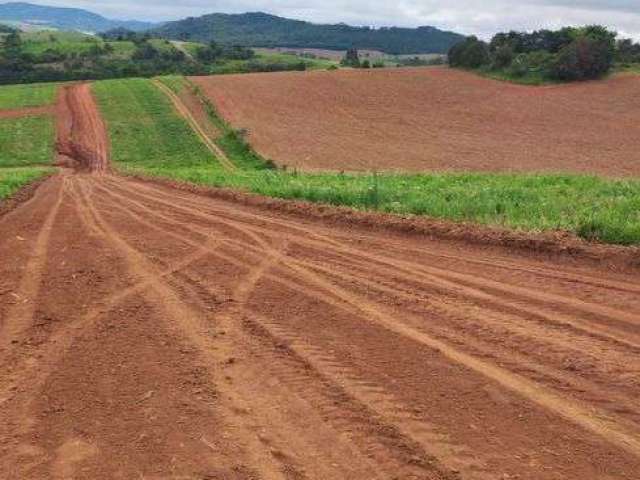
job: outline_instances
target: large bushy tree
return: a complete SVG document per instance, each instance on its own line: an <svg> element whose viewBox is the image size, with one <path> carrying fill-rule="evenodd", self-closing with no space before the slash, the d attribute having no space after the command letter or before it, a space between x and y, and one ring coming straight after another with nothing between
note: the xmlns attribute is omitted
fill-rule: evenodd
<svg viewBox="0 0 640 480"><path fill-rule="evenodd" d="M454 67L469 68L477 68L490 63L489 46L484 42L473 36L472 36L453 46L449 51L448 55L450 65Z"/></svg>

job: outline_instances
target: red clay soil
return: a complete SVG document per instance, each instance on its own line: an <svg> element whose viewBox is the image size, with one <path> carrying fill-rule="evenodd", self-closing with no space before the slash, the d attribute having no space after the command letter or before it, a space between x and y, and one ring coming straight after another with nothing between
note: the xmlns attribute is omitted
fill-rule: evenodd
<svg viewBox="0 0 640 480"><path fill-rule="evenodd" d="M90 84L75 84L73 85L60 87L56 109L57 136L56 147L60 157L59 164L71 166L79 170L96 173L105 172L109 169L109 141L106 127L98 111L97 105L91 91Z"/></svg>
<svg viewBox="0 0 640 480"><path fill-rule="evenodd" d="M346 70L331 72L282 73L201 77L193 79L213 101L223 116L235 127L248 129L252 143L260 153L280 164L310 170L492 171L509 172L573 172L620 176L640 176L640 78L634 75L620 75L603 81L541 87L522 86L483 78L474 74L445 68L418 69Z"/></svg>
<svg viewBox="0 0 640 480"><path fill-rule="evenodd" d="M640 469L640 282L637 274L617 273L585 263L564 264L521 253L364 228L292 215L111 176L62 173L44 182L33 198L0 219L0 309L0 478L11 480L52 479L265 479L372 480L404 479L637 480Z"/></svg>
<svg viewBox="0 0 640 480"><path fill-rule="evenodd" d="M17 109L5 110L0 110L0 119L10 119L26 117L43 115L50 114L54 113L55 108L51 106L42 106L40 107L30 107Z"/></svg>

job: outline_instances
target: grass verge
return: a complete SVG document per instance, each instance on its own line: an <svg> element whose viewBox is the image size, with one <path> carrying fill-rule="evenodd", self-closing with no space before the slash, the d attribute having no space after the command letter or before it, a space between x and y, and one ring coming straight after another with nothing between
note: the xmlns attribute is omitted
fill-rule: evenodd
<svg viewBox="0 0 640 480"><path fill-rule="evenodd" d="M0 109L15 109L27 107L35 107L47 105L54 103L57 84L31 84L29 85L16 85L0 86Z"/></svg>
<svg viewBox="0 0 640 480"><path fill-rule="evenodd" d="M220 165L215 159L186 122L176 113L170 100L147 79L126 79L101 81L94 84L93 89L102 113L107 121L112 142L112 160L116 166L146 168L163 168L200 167L208 169L221 169Z"/></svg>
<svg viewBox="0 0 640 480"><path fill-rule="evenodd" d="M621 245L640 244L640 180L611 180L591 176L563 175L463 174L453 173L429 174L393 174L359 175L355 174L303 173L251 168L251 162L241 164L233 150L241 148L231 136L228 144L219 144L242 168L235 172L224 171L216 164L207 161L207 154L197 148L198 138L191 132L184 132L185 123L156 145L152 145L159 125L182 120L171 110L152 108L143 102L118 94L117 89L105 86L97 92L109 125L117 166L125 173L180 180L207 186L231 188L284 199L294 199L406 215L422 215L440 219L532 231L566 230L586 239ZM122 88L140 89L146 81L125 80ZM212 110L210 114L219 127L229 128ZM125 161L143 156L145 160ZM245 143L252 155L261 160ZM138 129L139 135L130 134Z"/></svg>
<svg viewBox="0 0 640 480"><path fill-rule="evenodd" d="M6 168L0 169L0 200L8 198L24 186L51 173L52 169L43 167L30 167L28 168Z"/></svg>
<svg viewBox="0 0 640 480"><path fill-rule="evenodd" d="M48 165L52 163L54 147L54 119L47 115L7 119L0 119L0 167L17 167L33 165Z"/></svg>

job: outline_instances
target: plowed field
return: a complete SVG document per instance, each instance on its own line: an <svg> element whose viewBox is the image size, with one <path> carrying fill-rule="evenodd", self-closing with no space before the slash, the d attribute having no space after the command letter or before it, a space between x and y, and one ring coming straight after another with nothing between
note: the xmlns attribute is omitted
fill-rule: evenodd
<svg viewBox="0 0 640 480"><path fill-rule="evenodd" d="M640 78L633 75L619 76L600 82L542 87L528 87L482 78L473 74L442 68L421 69L288 73L203 77L195 79L226 119L235 127L248 129L251 142L259 152L280 164L311 170L492 171L593 173L611 176L639 176L640 170Z"/></svg>
<svg viewBox="0 0 640 480"><path fill-rule="evenodd" d="M0 476L4 480L194 479L397 480L513 479L526 480L637 480L640 469L640 284L635 273L616 273L589 262L562 260L456 242L444 242L393 231L382 231L268 209L267 204L249 206L109 175L102 124L87 87L65 91L72 122L81 134L68 137L78 172L64 171L43 183L32 199L0 219Z"/></svg>

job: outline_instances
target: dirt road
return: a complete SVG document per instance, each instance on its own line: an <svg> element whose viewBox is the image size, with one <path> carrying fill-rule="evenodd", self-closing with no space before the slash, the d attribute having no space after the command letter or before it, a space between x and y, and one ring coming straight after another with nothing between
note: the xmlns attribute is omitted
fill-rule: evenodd
<svg viewBox="0 0 640 480"><path fill-rule="evenodd" d="M473 247L330 225L111 176L63 173L47 181L31 200L0 220L0 479L410 479L637 479L640 468L640 284L636 276L616 274L577 264L571 266Z"/></svg>
<svg viewBox="0 0 640 480"><path fill-rule="evenodd" d="M95 173L104 173L108 171L109 161L109 140L105 125L99 113L91 91L91 86L87 83L65 86L60 88L56 107L56 124L57 134L56 147L60 158L59 164L70 166L77 170Z"/></svg>

